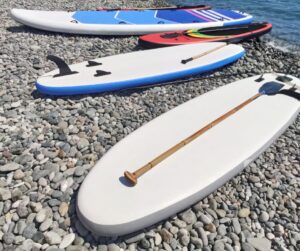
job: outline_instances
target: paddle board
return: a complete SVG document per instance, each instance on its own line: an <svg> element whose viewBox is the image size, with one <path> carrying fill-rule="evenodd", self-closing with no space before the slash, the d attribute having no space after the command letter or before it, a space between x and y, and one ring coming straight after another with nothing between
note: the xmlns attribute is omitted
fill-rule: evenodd
<svg viewBox="0 0 300 251"><path fill-rule="evenodd" d="M215 190L239 172L262 153L271 143L283 133L296 117L300 110L300 101L283 93L270 96L264 95L256 99L166 159L139 178L138 185L130 186L123 175L125 170L134 171L201 128L256 94L265 83L275 82L284 85L283 90L287 90L294 85L300 89L300 80L290 75L291 81L287 83L281 82L278 74L266 74L262 77L257 76L241 80L216 89L187 102L156 118L138 129L126 137L110 149L91 170L80 187L77 199L77 213L82 223L91 231L97 235L113 236L127 234L149 226L177 213L203 198Z"/></svg>
<svg viewBox="0 0 300 251"><path fill-rule="evenodd" d="M208 27L225 26L252 22L252 16L248 14L237 11L219 9L213 10L202 10L202 8L192 8L190 9L156 10L111 10L89 11L63 12L65 11L45 11L35 10L11 9L11 16L18 22L39 29L57 32L80 34L107 35L134 35L158 32L179 30L203 28Z"/></svg>
<svg viewBox="0 0 300 251"><path fill-rule="evenodd" d="M134 52L111 56L71 65L66 69L68 66L62 62L57 63L61 70L55 70L44 75L37 79L36 84L37 90L42 93L52 95L64 95L81 94L99 92L117 90L127 88L131 88L163 82L209 71L219 68L235 61L244 55L244 50L241 46L222 43L207 43L202 45L197 44L163 48ZM208 54L187 63L183 65L182 60L204 53Z"/></svg>
<svg viewBox="0 0 300 251"><path fill-rule="evenodd" d="M223 42L238 43L250 39L257 38L271 31L273 25L269 23L253 23L249 24L217 27L198 29L184 30L186 31L169 32L150 34L139 37L139 44L144 47L150 48L168 46L184 44L199 43L208 42Z"/></svg>

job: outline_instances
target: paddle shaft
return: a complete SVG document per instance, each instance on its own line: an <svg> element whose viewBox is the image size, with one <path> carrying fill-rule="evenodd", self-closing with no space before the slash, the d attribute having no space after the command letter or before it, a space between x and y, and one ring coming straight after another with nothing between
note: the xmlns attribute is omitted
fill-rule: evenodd
<svg viewBox="0 0 300 251"><path fill-rule="evenodd" d="M161 162L180 149L191 142L210 129L224 120L244 107L262 95L261 93L258 93L253 96L242 103L221 116L191 135L164 152L150 162L140 168L131 174L131 177L138 178ZM125 172L124 174L132 183L136 184L136 182L132 182L132 179L128 178L126 174L130 172Z"/></svg>
<svg viewBox="0 0 300 251"><path fill-rule="evenodd" d="M211 53L224 47L228 45L229 44L224 44L222 45L221 45L212 49L207 51L195 56L191 57L187 59L184 59L180 62L183 64L185 64L189 62L204 56Z"/></svg>

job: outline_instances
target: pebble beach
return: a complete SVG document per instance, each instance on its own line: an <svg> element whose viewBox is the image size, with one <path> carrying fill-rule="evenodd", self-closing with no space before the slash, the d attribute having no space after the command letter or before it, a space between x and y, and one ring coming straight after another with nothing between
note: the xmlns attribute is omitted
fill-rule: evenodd
<svg viewBox="0 0 300 251"><path fill-rule="evenodd" d="M111 7L152 7L155 1L130 1L62 0L42 1L34 0L22 1L1 1L0 8L0 226L0 250L29 251L33 250L66 251L172 250L237 251L296 251L300 249L300 116L263 154L240 173L210 195L184 211L137 233L119 237L101 237L93 235L81 224L76 213L76 196L81 184L95 163L115 144L136 129L165 112L191 99L209 91L237 80L266 72L285 72L292 66L290 74L300 78L300 59L296 52L284 52L269 45L264 40L245 42L246 56L228 67L179 83L97 94L60 97L45 96L36 91L34 84L37 77L55 68L54 64L46 60L47 55L52 54L65 59L69 64L142 49L137 46L138 36L114 37L69 35L42 31L20 25L10 18L9 9L16 8L51 10L93 10L100 6ZM163 6L167 6L164 2L158 1Z"/></svg>

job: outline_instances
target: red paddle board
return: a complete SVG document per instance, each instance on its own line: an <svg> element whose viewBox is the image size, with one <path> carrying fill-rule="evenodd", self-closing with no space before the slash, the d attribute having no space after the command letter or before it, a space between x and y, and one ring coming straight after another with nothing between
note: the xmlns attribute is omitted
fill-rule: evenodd
<svg viewBox="0 0 300 251"><path fill-rule="evenodd" d="M260 37L264 34L269 32L272 28L272 24L268 23L251 23L251 24L228 26L216 27L211 28L197 29L174 32L169 32L150 34L139 37L139 44L144 47L150 47L148 48L176 45L197 43L208 42L222 42L237 43L246 40Z"/></svg>

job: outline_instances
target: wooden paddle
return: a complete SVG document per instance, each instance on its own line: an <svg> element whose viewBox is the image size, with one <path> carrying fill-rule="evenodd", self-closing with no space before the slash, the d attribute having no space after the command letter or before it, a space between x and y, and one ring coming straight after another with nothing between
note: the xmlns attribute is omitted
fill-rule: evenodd
<svg viewBox="0 0 300 251"><path fill-rule="evenodd" d="M196 59L200 58L204 56L220 49L228 45L226 42L225 44L223 44L212 49L197 55L186 59L181 60L181 63L184 64L185 64Z"/></svg>
<svg viewBox="0 0 300 251"><path fill-rule="evenodd" d="M171 155L203 134L210 129L218 124L238 111L259 97L263 95L270 95L278 93L284 85L276 82L268 82L263 85L259 90L259 92L245 101L224 114L210 123L200 129L194 133L158 156L148 163L132 173L128 171L124 171L124 175L129 182L133 185L137 185L137 179L145 173L151 169Z"/></svg>

